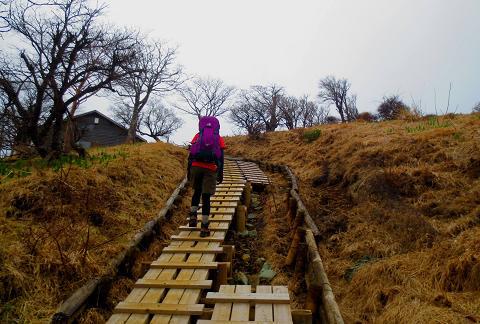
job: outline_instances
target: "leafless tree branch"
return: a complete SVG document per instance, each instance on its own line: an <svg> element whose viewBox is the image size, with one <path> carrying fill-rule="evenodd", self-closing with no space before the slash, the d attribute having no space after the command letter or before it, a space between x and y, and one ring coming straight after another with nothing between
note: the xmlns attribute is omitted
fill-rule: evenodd
<svg viewBox="0 0 480 324"><path fill-rule="evenodd" d="M203 116L220 116L229 110L229 102L236 90L232 87L225 85L223 81L219 79L203 78L196 77L179 89L180 98L183 104L179 104L175 105L176 108L188 114L196 116L199 118Z"/></svg>

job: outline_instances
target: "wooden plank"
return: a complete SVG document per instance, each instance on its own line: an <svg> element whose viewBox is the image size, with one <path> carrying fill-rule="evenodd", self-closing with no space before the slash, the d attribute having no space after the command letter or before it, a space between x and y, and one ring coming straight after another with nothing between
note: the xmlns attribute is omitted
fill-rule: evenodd
<svg viewBox="0 0 480 324"><path fill-rule="evenodd" d="M240 321L244 322L249 320L249 317L250 305L247 301L247 303L234 303L232 307L232 311L231 318L232 321ZM241 294L250 293L251 291L251 286L249 285L237 285L235 288L235 294Z"/></svg>
<svg viewBox="0 0 480 324"><path fill-rule="evenodd" d="M239 324L243 323L254 324L281 324L281 322L265 321L235 321L217 320L199 320L198 319L197 324Z"/></svg>
<svg viewBox="0 0 480 324"><path fill-rule="evenodd" d="M219 215L215 214L208 216L208 221L211 222L218 222L229 223L233 220L233 216L231 215L223 215L223 213ZM197 225L202 222L199 219ZM184 219L188 221L188 218L186 218ZM200 215L199 215L199 218L202 216Z"/></svg>
<svg viewBox="0 0 480 324"><path fill-rule="evenodd" d="M230 191L220 191L216 192L212 198L219 196L230 197L238 197L242 196L242 191L236 191L238 190L233 191L234 190Z"/></svg>
<svg viewBox="0 0 480 324"><path fill-rule="evenodd" d="M206 297L206 302L210 303L233 302L253 302L257 304L272 304L276 303L285 304L290 304L290 299L288 294L272 294L271 289L270 292L266 293L263 292L238 294L234 293L223 293L209 292ZM270 287L269 285L265 287Z"/></svg>
<svg viewBox="0 0 480 324"><path fill-rule="evenodd" d="M220 231L224 231L222 232L228 231L229 225L227 222L213 222L215 223L210 223L209 228L211 230ZM180 225L179 230L184 231L189 231L196 232L200 231L200 226L202 226L198 224L197 227L181 226Z"/></svg>
<svg viewBox="0 0 480 324"><path fill-rule="evenodd" d="M218 254L223 252L223 248L221 247L203 247L199 246L191 247L168 246L164 248L162 252L177 253L209 253ZM204 242L199 242L202 243Z"/></svg>
<svg viewBox="0 0 480 324"><path fill-rule="evenodd" d="M150 288L144 297L141 302L144 303L158 303L162 298L171 289L163 288ZM150 315L146 314L132 314L126 323L130 324L144 323L148 320ZM176 262L179 261L183 261L187 255L182 253L172 254L168 254L172 256L171 260ZM164 279L173 279L177 273L177 269L163 269L161 273L167 273L170 275L169 278L161 278ZM194 242L171 242L169 246L181 246L188 247L193 246ZM180 235L193 235L189 232L183 232L185 233L180 233ZM162 253L162 254L167 254L167 253Z"/></svg>
<svg viewBox="0 0 480 324"><path fill-rule="evenodd" d="M209 242L220 242L220 243L224 241L224 238L222 237L186 237L175 235L174 235L170 237L172 241L186 241Z"/></svg>
<svg viewBox="0 0 480 324"><path fill-rule="evenodd" d="M211 205L210 203L211 208L217 208L232 207L236 207L238 203L238 200L237 200L233 202L231 201L211 201ZM201 208L202 204L199 204L199 208Z"/></svg>
<svg viewBox="0 0 480 324"><path fill-rule="evenodd" d="M236 196L229 195L231 196L225 195L215 195L210 198L211 203L216 202L237 202L240 200L241 194Z"/></svg>
<svg viewBox="0 0 480 324"><path fill-rule="evenodd" d="M229 320L232 309L232 303L218 303L220 304L215 304L212 316L212 320ZM222 293L234 293L235 291L235 286L233 285L221 285L219 291Z"/></svg>
<svg viewBox="0 0 480 324"><path fill-rule="evenodd" d="M234 214L235 210L235 208L233 207L212 207L210 211L210 215L221 214L231 215Z"/></svg>
<svg viewBox="0 0 480 324"><path fill-rule="evenodd" d="M159 289L134 288L130 293L125 300L125 302L140 302L144 299L147 302L158 302L165 291L163 288ZM149 269L143 278L150 279L172 279L176 273L176 269ZM126 313L122 314L113 314L108 321L109 324L116 323L124 323L128 320L132 320L135 321L148 319L148 315L129 314ZM157 260L162 262L181 261L186 255L178 254L163 253ZM194 243L190 242L173 242L172 244L188 246ZM181 233L181 235L189 236L189 233Z"/></svg>
<svg viewBox="0 0 480 324"><path fill-rule="evenodd" d="M273 321L273 308L272 304L263 304L257 303L255 306L255 321ZM272 293L272 287L270 286L257 286L257 290L256 288L257 293L262 294L268 294Z"/></svg>
<svg viewBox="0 0 480 324"><path fill-rule="evenodd" d="M184 290L178 289L172 289L171 292L177 293L181 293L180 299L175 299L177 303L184 304L190 304L198 302L200 298L201 290L197 289L188 289ZM190 323L190 316L179 316L181 315L168 316L158 315L153 318L151 323L165 323L186 324ZM195 280L199 280L208 278L208 270L197 269L195 270L182 270L179 275L187 277L190 276L190 279ZM196 260L199 260L201 262L209 262L214 260L215 255L211 254L195 254ZM211 248L220 247L219 243L215 242L200 242L198 245ZM212 232L212 236L223 235L223 233L217 232ZM167 293L166 300L168 296L169 297ZM189 258L193 256L191 255Z"/></svg>
<svg viewBox="0 0 480 324"><path fill-rule="evenodd" d="M293 323L291 312L290 305L273 304L273 318L275 322L286 323ZM288 294L288 288L284 286L273 286L273 293L276 294Z"/></svg>
<svg viewBox="0 0 480 324"><path fill-rule="evenodd" d="M155 261L150 264L150 268L155 269L216 269L218 266L218 262L204 262L206 263L198 262L169 262L159 261Z"/></svg>
<svg viewBox="0 0 480 324"><path fill-rule="evenodd" d="M190 289L185 291L180 301L181 304L186 303L184 304L189 304L193 302L198 302L201 292L200 290L192 290ZM190 319L186 317L176 316L172 316L172 317L169 323L174 324L181 324L179 323L190 324ZM208 270L198 270L198 269L193 272L192 279L199 279L208 277ZM209 261L212 260L216 256L205 254L203 254L201 260ZM210 247L219 246L219 243L211 242L208 246ZM223 233L213 233L212 236L223 235Z"/></svg>
<svg viewBox="0 0 480 324"><path fill-rule="evenodd" d="M149 279L145 279L141 278L143 279L138 279L134 286L140 288L180 288L203 289L210 289L213 283L212 280L167 280Z"/></svg>
<svg viewBox="0 0 480 324"><path fill-rule="evenodd" d="M191 315L200 315L203 313L204 305L202 304L180 305L178 304L140 303L120 302L117 306L113 311L115 313L126 313L149 314L168 314Z"/></svg>
<svg viewBox="0 0 480 324"><path fill-rule="evenodd" d="M180 304L180 301L186 289L170 289L162 302L165 303L176 304ZM178 273L177 279L182 280L188 280L192 279L193 272L196 271L193 269L183 269ZM170 315L155 315L150 323L169 323L172 316ZM193 254L189 256L187 261L194 262L201 262L202 254ZM207 248L209 243L205 242L201 242L196 245L202 248ZM202 290L195 289L194 291L200 292ZM201 270L206 272L208 275L208 270ZM191 303L197 303L197 300L196 300ZM213 257L212 259L207 261L213 261ZM206 278L200 278L205 280Z"/></svg>

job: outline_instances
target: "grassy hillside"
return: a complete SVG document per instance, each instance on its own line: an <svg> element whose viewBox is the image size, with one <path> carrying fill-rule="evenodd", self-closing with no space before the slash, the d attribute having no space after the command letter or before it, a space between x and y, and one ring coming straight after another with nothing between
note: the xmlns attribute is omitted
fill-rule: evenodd
<svg viewBox="0 0 480 324"><path fill-rule="evenodd" d="M159 211L174 189L185 175L186 151L170 144L157 143L131 146L120 146L103 150L92 150L90 159L63 159L48 167L40 160L2 163L0 170L3 175L0 185L0 322L47 320L60 302L89 279L104 272L112 257L116 256L139 229Z"/></svg>
<svg viewBox="0 0 480 324"><path fill-rule="evenodd" d="M228 153L266 161L288 164L299 178L301 193L322 232L320 252L346 322L419 323L474 322L480 320L480 114L464 116L434 117L412 122L400 121L321 126L315 129L271 133L261 140L251 140L245 137L227 138Z"/></svg>

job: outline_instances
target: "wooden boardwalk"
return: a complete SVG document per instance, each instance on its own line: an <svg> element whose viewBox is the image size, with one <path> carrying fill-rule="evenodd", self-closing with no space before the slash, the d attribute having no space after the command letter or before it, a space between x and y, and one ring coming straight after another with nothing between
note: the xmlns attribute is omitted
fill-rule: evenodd
<svg viewBox="0 0 480 324"><path fill-rule="evenodd" d="M242 198L250 195L243 192L247 185L244 174L235 161L225 160L224 182L217 186L217 190L212 199L210 222L211 236L204 238L199 237L200 221L196 229L181 225L179 234L172 236L170 245L164 248L158 259L152 263L146 274L136 282L134 288L123 302L119 303L107 323L190 323L193 315L205 315L205 305L199 303L203 290L211 291L215 288L213 280L209 280L209 271L216 270L217 276L216 287L220 283L225 283L227 274L231 270L228 263L216 261L219 254L225 254L228 262L234 254L231 246L222 246L227 232L233 220L235 213L245 213L247 208L240 205ZM228 319L222 314L221 323L244 318L244 310L253 302L258 302L250 291L250 286L221 286L220 293L234 293L229 295L210 295L211 299L207 296L207 302L216 304L213 311L212 320L218 317L216 314L227 305L232 305ZM262 322L273 322L282 313L282 323L291 323L291 318L287 287L258 286L256 294L257 297L267 298L270 304L263 303L255 306L256 312ZM231 300L225 298L236 294L241 296ZM281 304L277 304L279 298L283 298Z"/></svg>

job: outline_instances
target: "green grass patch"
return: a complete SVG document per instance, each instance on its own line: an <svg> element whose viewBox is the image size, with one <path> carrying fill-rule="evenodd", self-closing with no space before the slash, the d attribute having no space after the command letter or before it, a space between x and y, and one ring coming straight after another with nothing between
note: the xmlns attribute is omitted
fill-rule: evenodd
<svg viewBox="0 0 480 324"><path fill-rule="evenodd" d="M57 159L52 161L48 161L40 158L26 159L0 159L0 174L3 178L2 180L11 178L22 177L30 175L33 170L41 170L50 169L56 172L66 167L74 166L85 169L89 168L95 165L108 165L110 161L120 158L126 159L128 155L125 151L121 150L115 151L112 154L102 150L82 158L77 155L63 155Z"/></svg>
<svg viewBox="0 0 480 324"><path fill-rule="evenodd" d="M444 128L450 127L454 125L453 124L450 120L445 120L441 121L438 117L439 116L432 116L425 122L418 124L414 126L406 126L405 128L408 134L409 133L416 133L425 131L433 129Z"/></svg>
<svg viewBox="0 0 480 324"><path fill-rule="evenodd" d="M315 130L305 131L303 135L303 139L307 142L310 143L318 139L321 135L321 130L319 129L313 129Z"/></svg>

